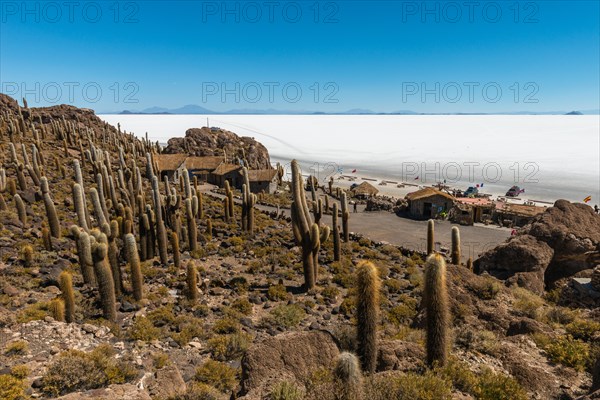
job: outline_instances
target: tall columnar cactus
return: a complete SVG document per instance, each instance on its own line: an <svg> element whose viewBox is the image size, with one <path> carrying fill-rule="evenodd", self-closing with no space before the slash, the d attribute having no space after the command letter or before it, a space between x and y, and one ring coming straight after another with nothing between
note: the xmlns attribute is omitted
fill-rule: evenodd
<svg viewBox="0 0 600 400"><path fill-rule="evenodd" d="M187 169L183 169L182 174L184 186L184 194L186 199L191 197L192 195L190 181L189 177L189 173Z"/></svg>
<svg viewBox="0 0 600 400"><path fill-rule="evenodd" d="M96 286L96 280L93 268L93 263L90 238L89 234L76 225L72 225L70 230L76 242L77 251L81 272L83 277L84 283L92 286Z"/></svg>
<svg viewBox="0 0 600 400"><path fill-rule="evenodd" d="M102 174L98 173L96 176L97 187L97 191L99 199L99 203L101 207L101 209L104 215L105 221L109 221L110 217L106 203L105 188L104 189L105 183Z"/></svg>
<svg viewBox="0 0 600 400"><path fill-rule="evenodd" d="M250 233L254 233L254 206L257 200L257 196L251 192L250 187L249 174L247 168L244 167L243 170L244 182L242 192L243 199L242 208L242 228Z"/></svg>
<svg viewBox="0 0 600 400"><path fill-rule="evenodd" d="M308 182L310 187L311 193L311 198L313 202L315 202L317 201L317 197L315 187L315 182L316 178L311 175L311 176L308 177Z"/></svg>
<svg viewBox="0 0 600 400"><path fill-rule="evenodd" d="M163 219L162 214L162 209L161 196L159 190L159 184L158 179L155 175L152 179L153 198L156 222L156 231L160 260L163 265L167 265L168 261L167 244L167 237L166 230Z"/></svg>
<svg viewBox="0 0 600 400"><path fill-rule="evenodd" d="M207 225L206 229L207 239L210 240L212 239L213 226L211 218L208 218L207 221Z"/></svg>
<svg viewBox="0 0 600 400"><path fill-rule="evenodd" d="M28 268L33 266L33 250L32 246L28 245L24 245L22 249L22 257L24 265L24 266Z"/></svg>
<svg viewBox="0 0 600 400"><path fill-rule="evenodd" d="M469 257L467 261L466 266L468 270L473 271L473 261L472 257Z"/></svg>
<svg viewBox="0 0 600 400"><path fill-rule="evenodd" d="M131 281L133 290L133 294L136 301L139 301L143 299L143 276L141 270L141 266L134 234L126 234L124 240L126 257L130 267Z"/></svg>
<svg viewBox="0 0 600 400"><path fill-rule="evenodd" d="M17 166L16 170L17 178L19 185L19 186L22 191L26 191L28 186L25 178L24 171L24 167L22 163L18 163Z"/></svg>
<svg viewBox="0 0 600 400"><path fill-rule="evenodd" d="M348 352L343 352L337 357L333 374L338 385L336 393L339 393L338 400L354 400L360 398L362 393L363 379L359 361L357 357L353 354Z"/></svg>
<svg viewBox="0 0 600 400"><path fill-rule="evenodd" d="M190 200L189 198L185 200L186 213L188 240L188 248L190 252L196 251L197 247L197 231L196 222L193 214L191 198Z"/></svg>
<svg viewBox="0 0 600 400"><path fill-rule="evenodd" d="M229 199L226 195L223 200L224 222L229 222L230 218L229 209Z"/></svg>
<svg viewBox="0 0 600 400"><path fill-rule="evenodd" d="M94 215L97 221L99 227L103 225L103 224L108 223L102 208L101 203L98 192L96 188L91 188L89 193L91 198L94 211Z"/></svg>
<svg viewBox="0 0 600 400"><path fill-rule="evenodd" d="M114 282L115 294L117 297L121 296L123 289L123 285L122 276L119 263L119 258L118 256L119 252L116 240L120 235L119 223L115 220L112 220L110 225L106 224L102 226L103 233L107 236L108 242L108 258Z"/></svg>
<svg viewBox="0 0 600 400"><path fill-rule="evenodd" d="M329 190L329 194L332 195L333 195L333 188L334 178L332 177L330 177L328 184Z"/></svg>
<svg viewBox="0 0 600 400"><path fill-rule="evenodd" d="M292 187L293 199L291 208L293 232L296 242L302 246L302 258L304 274L304 285L307 290L312 290L315 286L315 271L319 267L314 265L315 256L318 252L320 245L320 235L318 225L313 223L307 203L304 189L303 180L296 160L292 160Z"/></svg>
<svg viewBox="0 0 600 400"><path fill-rule="evenodd" d="M74 182L72 189L73 200L75 211L77 215L79 226L80 226L87 231L90 231L87 223L86 210L86 206L84 200L83 189L80 184Z"/></svg>
<svg viewBox="0 0 600 400"><path fill-rule="evenodd" d="M333 237L333 241L334 261L340 261L341 257L341 251L340 234L338 222L338 204L334 202L333 206L332 215Z"/></svg>
<svg viewBox="0 0 600 400"><path fill-rule="evenodd" d="M177 234L174 230L170 234L171 248L172 246L173 256L173 262L176 269L180 269L180 250L179 239Z"/></svg>
<svg viewBox="0 0 600 400"><path fill-rule="evenodd" d="M197 300L199 296L199 292L197 286L197 269L193 260L190 260L187 265L186 277L187 289L187 298L192 301Z"/></svg>
<svg viewBox="0 0 600 400"><path fill-rule="evenodd" d="M362 262L357 268L357 278L356 282L357 288L357 352L361 360L362 366L364 371L371 374L375 372L377 357L377 323L379 316L379 293L381 284L377 269L371 262Z"/></svg>
<svg viewBox="0 0 600 400"><path fill-rule="evenodd" d="M433 254L434 250L434 220L430 219L428 222L427 231L427 255Z"/></svg>
<svg viewBox="0 0 600 400"><path fill-rule="evenodd" d="M59 297L54 299L49 303L49 307L48 307L52 317L55 320L59 322L65 322L65 304L63 300Z"/></svg>
<svg viewBox="0 0 600 400"><path fill-rule="evenodd" d="M103 314L105 319L112 322L116 322L116 298L113 279L111 269L108 263L107 257L108 253L107 244L107 240L105 235L96 230L92 230L94 235L91 246L92 248L92 255L94 263L94 269L98 285Z"/></svg>
<svg viewBox="0 0 600 400"><path fill-rule="evenodd" d="M321 198L320 198L315 202L313 202L313 208L314 220L317 225L320 225L320 221L322 217L323 213L323 203Z"/></svg>
<svg viewBox="0 0 600 400"><path fill-rule="evenodd" d="M200 193L196 191L198 200L198 218L203 220L204 216L203 197L202 193Z"/></svg>
<svg viewBox="0 0 600 400"><path fill-rule="evenodd" d="M349 215L348 202L346 192L342 192L341 197L341 207L342 219L343 239L345 243L349 242L349 228L348 224L349 220Z"/></svg>
<svg viewBox="0 0 600 400"><path fill-rule="evenodd" d="M233 190L229 187L229 183L230 182L226 181L226 195L228 199L229 215L230 219L235 219L235 215L234 211L235 211L234 205Z"/></svg>
<svg viewBox="0 0 600 400"><path fill-rule="evenodd" d="M460 265L461 261L461 249L460 232L458 227L453 226L451 232L451 256L452 264Z"/></svg>
<svg viewBox="0 0 600 400"><path fill-rule="evenodd" d="M41 232L42 234L42 238L45 250L48 251L52 251L53 249L52 241L51 236L49 229L45 226L42 226Z"/></svg>
<svg viewBox="0 0 600 400"><path fill-rule="evenodd" d="M27 222L27 218L26 209L23 201L20 195L19 194L15 194L13 198L14 198L15 203L17 211L18 217L22 224L25 225Z"/></svg>
<svg viewBox="0 0 600 400"><path fill-rule="evenodd" d="M443 366L447 363L447 351L449 338L448 331L449 318L448 301L446 278L446 264L442 256L434 253L428 257L425 267L425 277L423 298L426 311L426 342L427 362L432 368L434 365Z"/></svg>
<svg viewBox="0 0 600 400"><path fill-rule="evenodd" d="M50 195L49 190L48 182L46 177L42 177L40 183L47 216L50 229L51 235L56 238L61 238L61 231L59 222L56 210L52 199Z"/></svg>
<svg viewBox="0 0 600 400"><path fill-rule="evenodd" d="M63 271L59 276L59 285L61 292L62 300L64 301L65 309L65 320L67 323L71 323L75 321L75 300L71 274L67 271Z"/></svg>

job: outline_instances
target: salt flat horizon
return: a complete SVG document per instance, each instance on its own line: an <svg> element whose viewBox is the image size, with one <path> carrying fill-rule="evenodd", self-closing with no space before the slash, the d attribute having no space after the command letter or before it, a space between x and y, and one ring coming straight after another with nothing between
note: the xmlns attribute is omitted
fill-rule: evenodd
<svg viewBox="0 0 600 400"><path fill-rule="evenodd" d="M410 183L427 186L446 179L449 186L463 188L483 183L482 191L496 196L503 195L510 186L517 185L525 189L523 198L550 202L560 198L580 202L587 196L592 196L591 204L598 204L600 195L600 120L599 116L525 115L243 115L99 115L103 120L142 137L147 132L150 139L162 143L173 137L184 137L186 129L209 125L232 131L241 136L252 136L269 150L272 161L286 162L294 158L299 160L304 168L318 175L322 181L339 174ZM382 193L398 194L389 186L381 186Z"/></svg>

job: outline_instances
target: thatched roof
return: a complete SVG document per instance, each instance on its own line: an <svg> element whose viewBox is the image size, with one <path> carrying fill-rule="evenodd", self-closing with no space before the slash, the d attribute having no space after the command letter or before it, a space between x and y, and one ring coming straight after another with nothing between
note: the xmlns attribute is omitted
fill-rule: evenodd
<svg viewBox="0 0 600 400"><path fill-rule="evenodd" d="M496 211L498 212L520 216L528 217L532 217L542 213L547 209L539 206L531 205L518 204L503 202L495 202Z"/></svg>
<svg viewBox="0 0 600 400"><path fill-rule="evenodd" d="M404 197L410 201L418 200L434 196L441 196L446 198L449 200L454 201L455 198L449 194L438 190L431 187L426 188L422 189L415 192L409 193Z"/></svg>
<svg viewBox="0 0 600 400"><path fill-rule="evenodd" d="M365 181L353 189L354 195L361 195L376 196L379 192L379 190L372 185L370 183Z"/></svg>
<svg viewBox="0 0 600 400"><path fill-rule="evenodd" d="M224 157L216 156L206 156L202 157L194 156L190 156L185 159L185 165L186 169L191 170L207 170L211 171L216 169L220 164L224 162Z"/></svg>
<svg viewBox="0 0 600 400"><path fill-rule="evenodd" d="M248 170L248 177L250 182L271 182L277 174L277 169L262 169L260 170Z"/></svg>
<svg viewBox="0 0 600 400"><path fill-rule="evenodd" d="M230 172L235 171L241 168L241 166L240 165L225 163L221 163L212 173L215 175L224 175Z"/></svg>
<svg viewBox="0 0 600 400"><path fill-rule="evenodd" d="M154 157L160 171L174 171L178 169L178 168L187 157L187 154L155 154Z"/></svg>

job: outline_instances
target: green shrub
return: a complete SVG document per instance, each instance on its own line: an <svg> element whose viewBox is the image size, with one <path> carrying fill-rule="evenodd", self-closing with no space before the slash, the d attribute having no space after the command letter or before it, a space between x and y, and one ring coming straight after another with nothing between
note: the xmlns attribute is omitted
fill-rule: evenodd
<svg viewBox="0 0 600 400"><path fill-rule="evenodd" d="M26 378L30 373L30 369L27 365L21 364L23 365L18 365L11 368L11 370L10 374L14 377L22 380Z"/></svg>
<svg viewBox="0 0 600 400"><path fill-rule="evenodd" d="M10 343L6 346L5 351L5 355L10 356L14 356L23 355L27 353L28 349L28 344L27 342L22 340L18 340Z"/></svg>
<svg viewBox="0 0 600 400"><path fill-rule="evenodd" d="M279 285L274 285L270 286L267 293L267 297L272 301L281 301L286 300L290 298L290 294L288 293L287 292L285 285L281 285L277 284Z"/></svg>
<svg viewBox="0 0 600 400"><path fill-rule="evenodd" d="M557 307L552 307L546 312L545 316L547 322L552 323L556 323L565 325L570 323L574 321L577 317L578 313L575 311L564 307L560 307L556 306Z"/></svg>
<svg viewBox="0 0 600 400"><path fill-rule="evenodd" d="M147 342L158 339L161 333L160 329L154 326L152 322L148 318L144 317L137 317L134 321L133 325L129 328L128 335L132 340L139 340Z"/></svg>
<svg viewBox="0 0 600 400"><path fill-rule="evenodd" d="M248 348L251 343L252 338L249 334L243 333L235 333L237 334L225 335L219 335L208 340L208 347L213 358L220 361L228 361L240 358Z"/></svg>
<svg viewBox="0 0 600 400"><path fill-rule="evenodd" d="M242 314L247 316L251 315L253 310L253 306L247 298L241 298L237 299L233 302L231 307Z"/></svg>
<svg viewBox="0 0 600 400"><path fill-rule="evenodd" d="M494 278L490 276L487 276L479 281L478 279L476 283L471 284L470 288L480 299L485 300L490 300L495 298L501 289L501 284Z"/></svg>
<svg viewBox="0 0 600 400"><path fill-rule="evenodd" d="M550 341L544 348L550 361L557 364L561 364L575 369L579 371L584 370L589 361L589 345L579 340L574 339L569 335Z"/></svg>
<svg viewBox="0 0 600 400"><path fill-rule="evenodd" d="M515 297L515 300L513 304L513 308L521 313L526 316L534 319L538 319L541 315L542 308L544 304L542 298L524 288L517 287L513 289L513 293Z"/></svg>
<svg viewBox="0 0 600 400"><path fill-rule="evenodd" d="M366 382L366 394L365 398L378 400L383 399L406 400L450 400L452 397L452 383L447 379L441 378L428 369L423 376L415 373L411 373L400 375L392 375L374 376Z"/></svg>
<svg viewBox="0 0 600 400"><path fill-rule="evenodd" d="M303 391L296 385L290 382L286 381L282 381L273 386L269 395L268 400L302 400L304 397Z"/></svg>
<svg viewBox="0 0 600 400"><path fill-rule="evenodd" d="M213 331L218 334L229 334L236 333L240 331L240 325L238 321L230 317L225 317L216 321L213 327Z"/></svg>
<svg viewBox="0 0 600 400"><path fill-rule="evenodd" d="M226 392L232 390L235 386L237 382L236 371L224 363L208 359L196 370L195 379L196 381L210 385L216 388L222 392Z"/></svg>
<svg viewBox="0 0 600 400"><path fill-rule="evenodd" d="M51 363L42 379L43 391L50 395L56 396L75 391L93 389L112 384L119 384L129 381L135 377L136 371L132 365L114 358L114 350L109 345L102 345L88 353L76 350L71 350L61 353L55 361Z"/></svg>
<svg viewBox="0 0 600 400"><path fill-rule="evenodd" d="M327 299L334 300L337 298L340 293L339 289L338 289L334 286L328 286L321 291L321 295L325 298Z"/></svg>
<svg viewBox="0 0 600 400"><path fill-rule="evenodd" d="M295 304L290 305L281 305L273 309L270 313L270 321L274 324L286 328L291 328L296 326L305 318L306 314L303 308Z"/></svg>
<svg viewBox="0 0 600 400"><path fill-rule="evenodd" d="M5 400L23 400L26 398L23 380L11 375L5 374L0 376L0 399Z"/></svg>
<svg viewBox="0 0 600 400"><path fill-rule="evenodd" d="M508 376L494 373L490 369L485 369L479 376L479 381L475 395L476 398L480 400L527 400L529 397L527 393L516 380Z"/></svg>
<svg viewBox="0 0 600 400"><path fill-rule="evenodd" d="M586 341L590 341L600 330L600 323L594 321L577 318L566 326L566 332L572 336L576 339L580 339Z"/></svg>
<svg viewBox="0 0 600 400"><path fill-rule="evenodd" d="M417 305L417 300L409 296L405 295L400 295L400 304L392 308L388 312L389 321L398 326L401 325L405 325L411 323L417 313L416 309Z"/></svg>

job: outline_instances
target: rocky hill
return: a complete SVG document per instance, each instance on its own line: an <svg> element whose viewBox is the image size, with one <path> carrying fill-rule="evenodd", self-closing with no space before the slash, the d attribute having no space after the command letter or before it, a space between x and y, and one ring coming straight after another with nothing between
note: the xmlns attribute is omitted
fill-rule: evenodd
<svg viewBox="0 0 600 400"><path fill-rule="evenodd" d="M352 217L338 216L341 229L330 232L313 220L334 218L331 209L294 209L295 230L290 219L258 211L251 196L210 191L189 181L160 183L153 173L154 146L105 124L90 111L65 106L25 109L4 95L0 99L0 335L0 399L20 400L29 398L75 400L159 399L180 400L215 399L275 400L406 399L592 399L600 385L600 308L580 302L563 302L572 292L541 287L534 293L519 281L491 276L506 265L499 250L476 263L482 275L437 254L426 258L352 232ZM548 246L546 254L524 251L511 264L528 263L530 255L551 264L556 253L571 255L560 246L574 246L582 250L597 244L593 219L579 206L560 202L520 234L533 246ZM302 182L294 182L295 205L303 203ZM280 194L289 205L291 193L283 189ZM314 277L310 290L308 276Z"/></svg>
<svg viewBox="0 0 600 400"><path fill-rule="evenodd" d="M239 159L244 161L249 168L254 169L267 169L271 168L270 160L268 151L261 143L250 137L240 137L234 133L223 129L203 127L204 128L193 128L186 131L184 138L173 138L168 140L168 144L163 152L168 154L181 153L198 156L221 156L225 155L230 162L235 162Z"/></svg>

